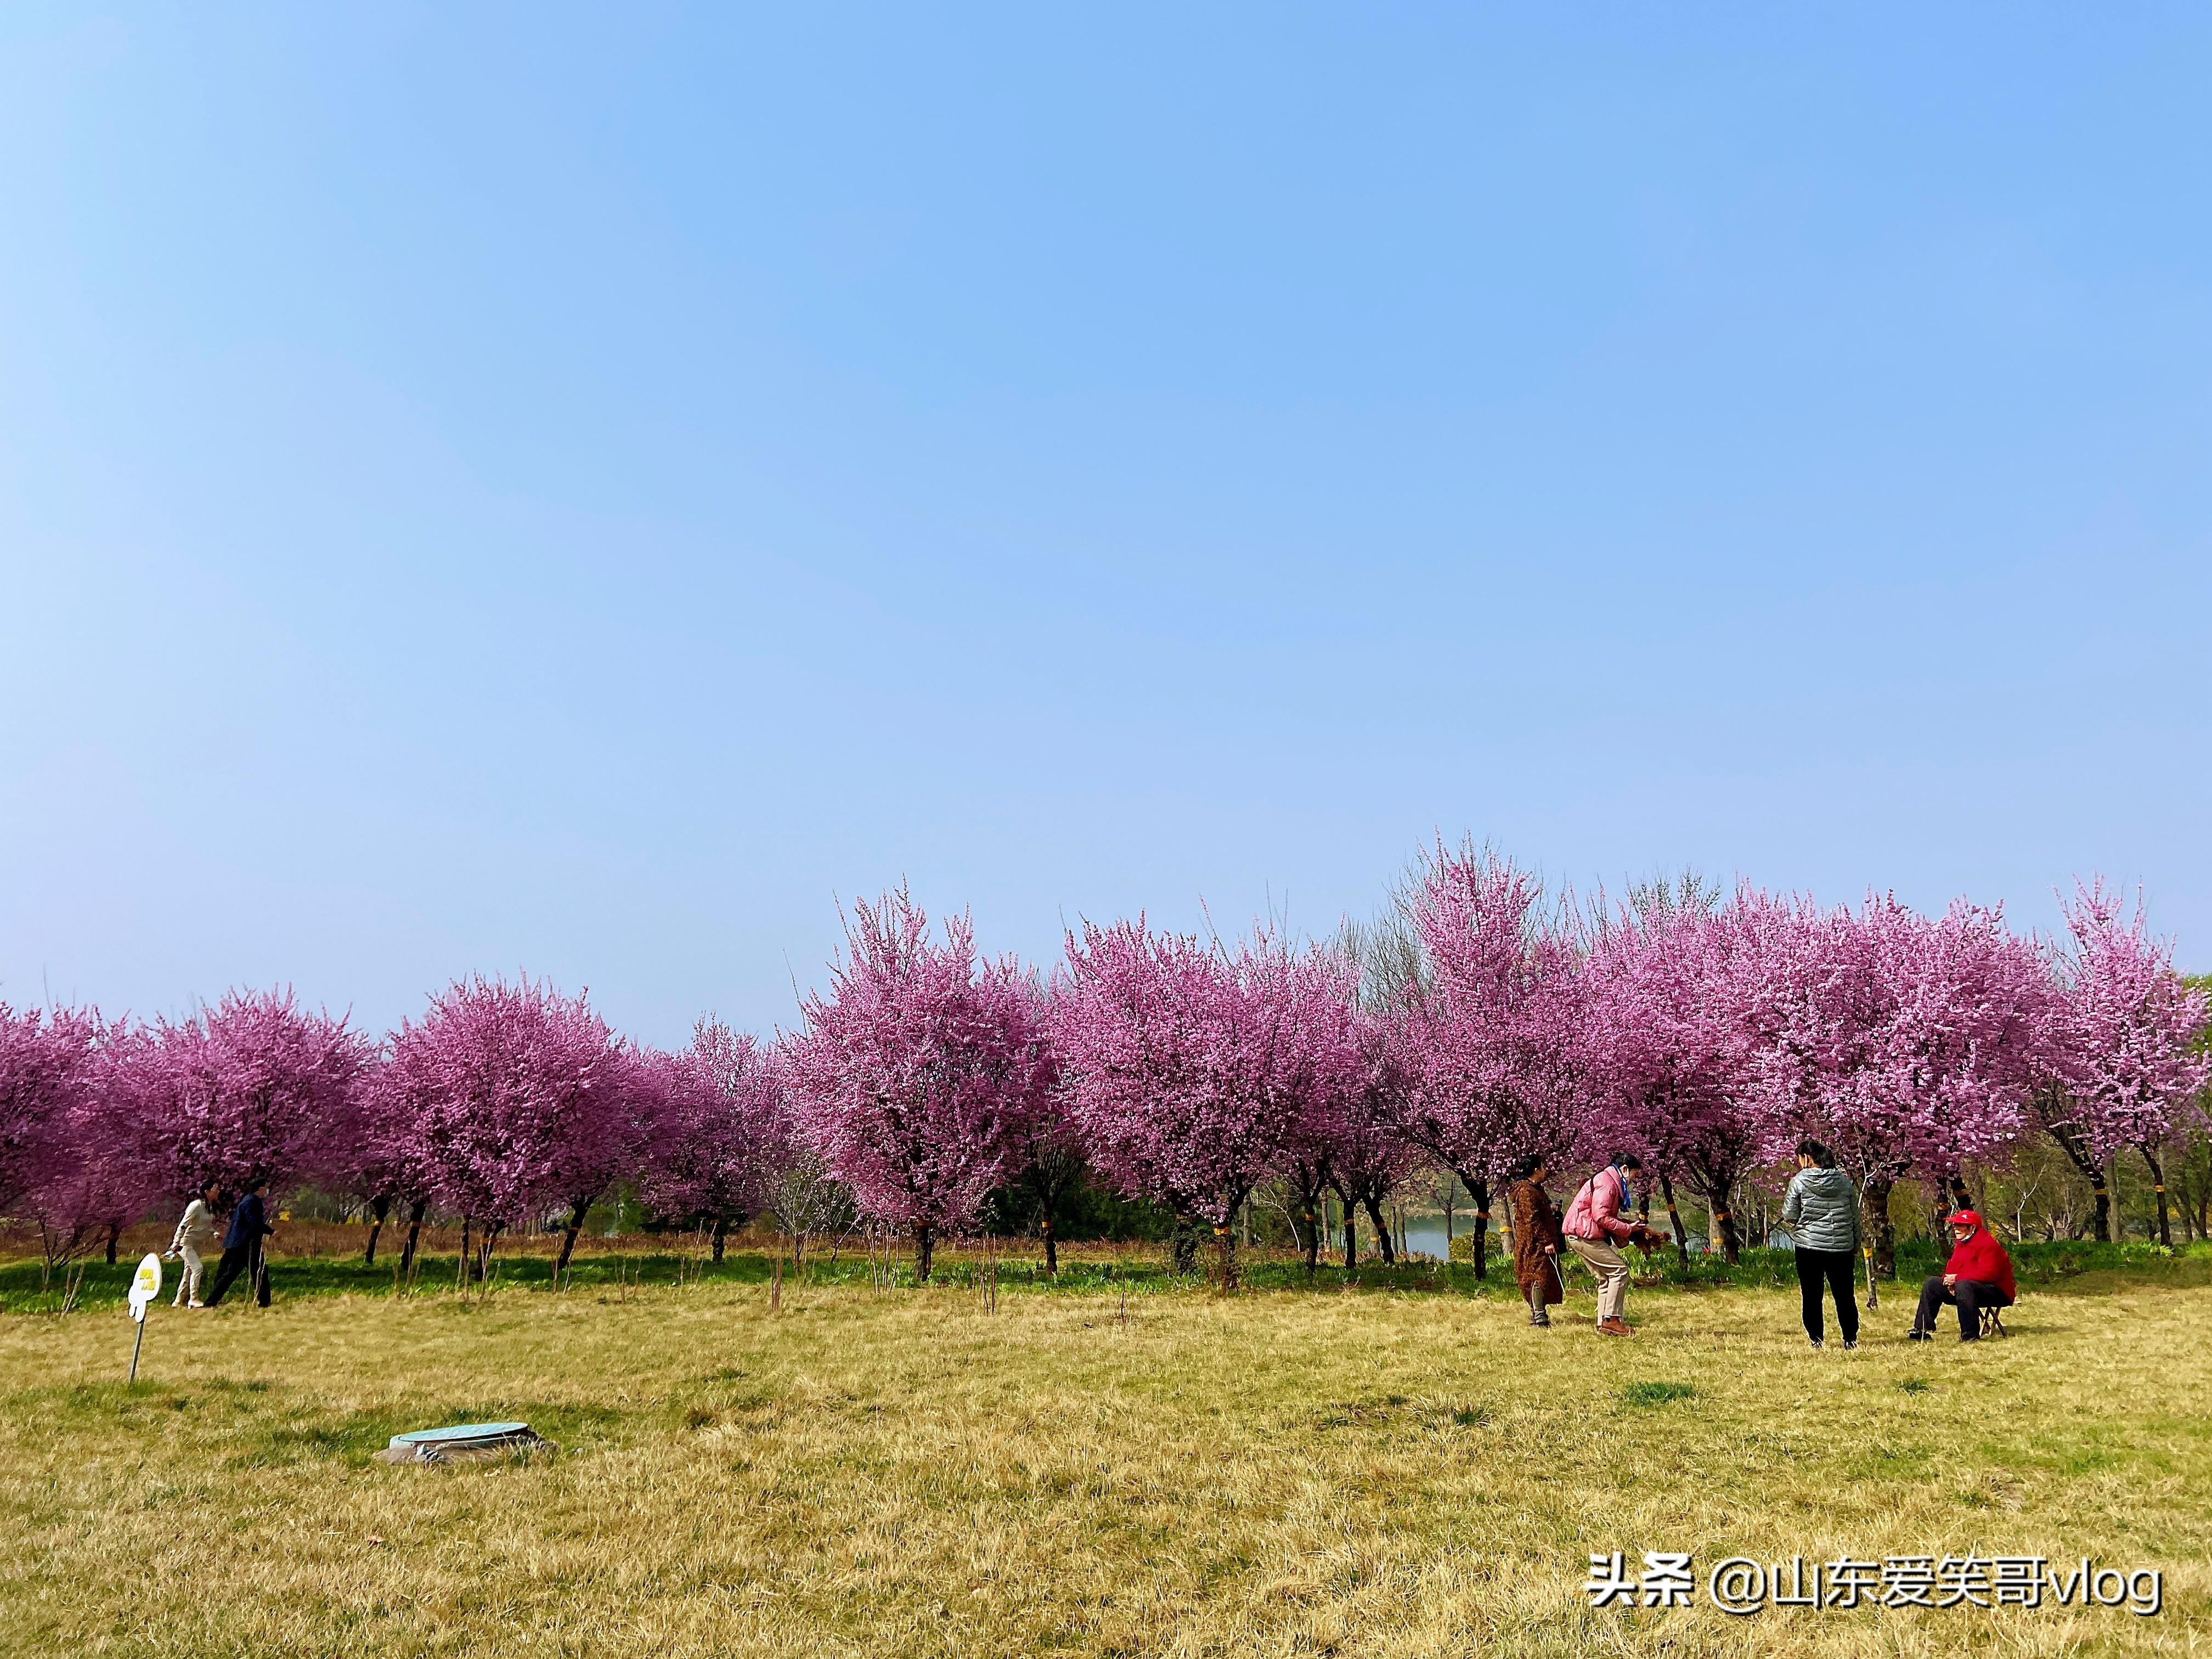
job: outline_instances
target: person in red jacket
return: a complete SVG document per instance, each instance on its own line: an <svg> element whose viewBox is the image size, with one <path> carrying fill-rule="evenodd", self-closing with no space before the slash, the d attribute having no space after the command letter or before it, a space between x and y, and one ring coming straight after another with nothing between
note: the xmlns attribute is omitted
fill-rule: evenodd
<svg viewBox="0 0 2212 1659"><path fill-rule="evenodd" d="M1962 1342L1978 1340L1981 1310L2013 1304L2017 1291L2010 1257L1976 1212L1965 1208L1948 1218L1956 1243L1942 1273L1924 1281L1909 1340L1931 1340L1940 1307L1947 1303L1957 1306Z"/></svg>

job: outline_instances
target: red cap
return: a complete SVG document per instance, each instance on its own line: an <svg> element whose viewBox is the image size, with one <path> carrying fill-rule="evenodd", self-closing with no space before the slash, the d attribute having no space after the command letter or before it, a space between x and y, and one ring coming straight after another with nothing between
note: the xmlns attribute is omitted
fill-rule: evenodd
<svg viewBox="0 0 2212 1659"><path fill-rule="evenodd" d="M1983 1224L1982 1219L1977 1212L1969 1208L1960 1210L1946 1218L1949 1224L1978 1227Z"/></svg>

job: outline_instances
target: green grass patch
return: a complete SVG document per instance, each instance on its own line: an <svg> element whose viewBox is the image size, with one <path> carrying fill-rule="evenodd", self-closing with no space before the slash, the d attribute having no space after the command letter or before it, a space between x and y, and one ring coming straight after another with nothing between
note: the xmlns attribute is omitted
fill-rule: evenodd
<svg viewBox="0 0 2212 1659"><path fill-rule="evenodd" d="M1664 1381L1638 1381L1626 1383L1620 1389L1620 1397L1624 1403L1632 1407L1650 1407L1696 1397L1698 1392L1695 1385L1685 1382Z"/></svg>

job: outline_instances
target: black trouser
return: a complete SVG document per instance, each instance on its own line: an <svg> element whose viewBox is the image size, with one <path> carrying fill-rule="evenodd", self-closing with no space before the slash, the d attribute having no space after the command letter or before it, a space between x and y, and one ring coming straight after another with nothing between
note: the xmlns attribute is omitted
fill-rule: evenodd
<svg viewBox="0 0 2212 1659"><path fill-rule="evenodd" d="M211 1308L218 1304L229 1287L240 1275L252 1271L257 1252L252 1244L225 1248L221 1258L212 1288L205 1300L207 1306Z"/></svg>
<svg viewBox="0 0 2212 1659"><path fill-rule="evenodd" d="M1801 1294L1804 1328L1814 1341L1824 1340L1823 1285L1832 1291L1837 1308L1839 1326L1845 1342L1855 1342L1858 1334L1858 1311L1855 1298L1855 1253L1850 1250L1815 1250L1800 1247L1794 1251Z"/></svg>
<svg viewBox="0 0 2212 1659"><path fill-rule="evenodd" d="M1937 1310L1944 1304L1956 1304L1962 1340L1978 1340L1982 1310L2010 1306L2012 1300L1996 1282L1962 1279L1947 1287L1941 1274L1931 1276L1923 1282L1913 1329L1931 1334L1939 1316Z"/></svg>

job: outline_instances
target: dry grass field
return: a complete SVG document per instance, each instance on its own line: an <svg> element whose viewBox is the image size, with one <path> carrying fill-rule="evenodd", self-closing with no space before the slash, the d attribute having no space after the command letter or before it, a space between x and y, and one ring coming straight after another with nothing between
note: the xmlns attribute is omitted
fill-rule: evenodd
<svg viewBox="0 0 2212 1659"><path fill-rule="evenodd" d="M2182 1286L2027 1297L2006 1342L1905 1346L1902 1290L1856 1353L1807 1349L1790 1294L1747 1288L1635 1297L1636 1340L1599 1340L1583 1293L1548 1334L1504 1301L1395 1292L1000 1296L992 1312L972 1290L784 1285L779 1312L758 1283L676 1287L282 1297L270 1311L155 1312L140 1383L122 1387L129 1322L115 1312L0 1316L0 1650L10 1655L255 1656L1391 1655L1826 1655L2202 1653L2212 1648L2212 1290ZM1968 1551L2161 1568L2166 1611L2144 1620L2119 1608L1724 1613L1690 1610L1593 1610L1580 1589L1592 1551L1871 1558ZM527 1419L562 1448L530 1462L394 1468L370 1458L392 1431L466 1418Z"/></svg>

